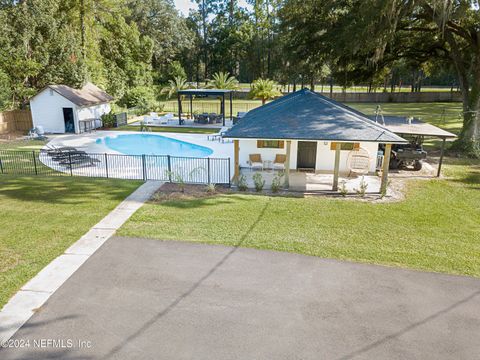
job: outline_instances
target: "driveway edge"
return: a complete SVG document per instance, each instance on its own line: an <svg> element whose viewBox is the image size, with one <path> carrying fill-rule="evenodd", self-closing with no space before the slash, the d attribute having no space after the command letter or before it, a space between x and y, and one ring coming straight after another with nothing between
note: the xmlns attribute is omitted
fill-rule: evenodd
<svg viewBox="0 0 480 360"><path fill-rule="evenodd" d="M17 292L0 311L0 345L10 339L18 330L74 272L78 270L87 259L92 255L158 190L164 183L159 181L147 181L126 198L113 210L63 253L51 262Z"/></svg>

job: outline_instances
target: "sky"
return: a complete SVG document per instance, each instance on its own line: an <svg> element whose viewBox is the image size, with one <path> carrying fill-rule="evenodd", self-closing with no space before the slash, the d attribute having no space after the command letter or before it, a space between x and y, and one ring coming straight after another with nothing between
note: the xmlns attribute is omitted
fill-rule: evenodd
<svg viewBox="0 0 480 360"><path fill-rule="evenodd" d="M175 5L182 15L187 16L188 16L189 10L190 9L196 9L198 8L197 4L192 1L188 0L174 0ZM238 4L242 7L247 7L247 5L246 0L239 0Z"/></svg>

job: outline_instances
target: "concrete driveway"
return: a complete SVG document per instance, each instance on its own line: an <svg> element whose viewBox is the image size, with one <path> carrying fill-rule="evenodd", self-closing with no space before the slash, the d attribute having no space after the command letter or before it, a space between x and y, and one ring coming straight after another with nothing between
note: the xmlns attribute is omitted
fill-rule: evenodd
<svg viewBox="0 0 480 360"><path fill-rule="evenodd" d="M186 243L116 237L111 239L80 268L16 334L11 348L0 350L1 359L258 359L478 359L480 355L480 279L452 276L336 261L285 253Z"/></svg>

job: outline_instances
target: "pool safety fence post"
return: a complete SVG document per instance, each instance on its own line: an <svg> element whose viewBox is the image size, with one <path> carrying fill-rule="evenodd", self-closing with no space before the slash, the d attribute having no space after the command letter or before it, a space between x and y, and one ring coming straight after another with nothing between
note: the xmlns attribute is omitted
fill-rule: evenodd
<svg viewBox="0 0 480 360"><path fill-rule="evenodd" d="M142 155L142 160L143 176L143 181L146 181L147 180L146 167L145 154Z"/></svg>
<svg viewBox="0 0 480 360"><path fill-rule="evenodd" d="M107 180L109 178L108 169L108 157L107 153L104 154L105 160L105 170Z"/></svg>
<svg viewBox="0 0 480 360"><path fill-rule="evenodd" d="M208 156L207 161L207 170L208 184L212 183L211 182L210 167L210 159Z"/></svg>
<svg viewBox="0 0 480 360"><path fill-rule="evenodd" d="M4 172L2 159L0 159L0 171L3 175Z"/></svg>
<svg viewBox="0 0 480 360"><path fill-rule="evenodd" d="M172 182L171 171L171 156L169 155L167 155L167 162L168 174L168 178L169 182Z"/></svg>
<svg viewBox="0 0 480 360"><path fill-rule="evenodd" d="M70 175L73 176L73 168L71 156L71 152L68 153L69 163L70 171Z"/></svg>
<svg viewBox="0 0 480 360"><path fill-rule="evenodd" d="M34 165L35 175L39 175L38 174L36 159L36 155L35 150L32 151L33 161Z"/></svg>

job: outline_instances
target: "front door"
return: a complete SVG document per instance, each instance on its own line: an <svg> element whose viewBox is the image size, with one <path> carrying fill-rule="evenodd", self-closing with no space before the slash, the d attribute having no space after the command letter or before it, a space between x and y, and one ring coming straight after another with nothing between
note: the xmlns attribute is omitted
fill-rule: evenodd
<svg viewBox="0 0 480 360"><path fill-rule="evenodd" d="M315 169L316 162L317 142L298 141L297 164L297 169Z"/></svg>
<svg viewBox="0 0 480 360"><path fill-rule="evenodd" d="M63 108L63 114L65 126L65 132L68 133L75 133L74 117L72 108Z"/></svg>

